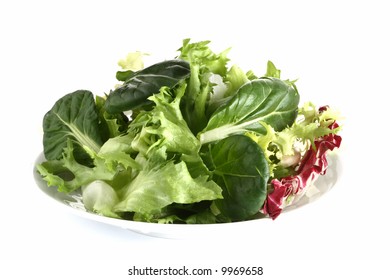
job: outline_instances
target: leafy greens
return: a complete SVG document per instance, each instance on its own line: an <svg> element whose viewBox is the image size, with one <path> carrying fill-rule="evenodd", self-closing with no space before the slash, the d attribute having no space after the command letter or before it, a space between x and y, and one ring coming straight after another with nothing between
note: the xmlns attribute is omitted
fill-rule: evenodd
<svg viewBox="0 0 390 280"><path fill-rule="evenodd" d="M213 179L222 187L224 199L215 201L217 208L226 216L232 218L232 220L241 220L251 216L257 213L265 200L267 189L267 183L269 176L269 167L262 151L258 145L248 137L241 135L235 135L209 145L209 165L208 165L213 174Z"/></svg>
<svg viewBox="0 0 390 280"><path fill-rule="evenodd" d="M265 134L266 130L262 124L264 122L273 127L275 130L280 131L287 127L292 125L296 117L298 108L299 96L293 87L276 78L261 78L248 83L239 88L236 94L224 105L220 107L211 117L204 131L201 132L199 136L200 140L203 144L218 140L237 133L241 134L247 131L252 131L261 134Z"/></svg>
<svg viewBox="0 0 390 280"><path fill-rule="evenodd" d="M181 60L168 60L153 65L137 72L125 72L129 75L124 79L124 84L117 88L108 95L105 105L105 109L110 113L117 113L130 110L149 103L148 97L155 93L158 93L162 86L172 87L182 80L188 77L190 74L189 64L185 61Z"/></svg>
<svg viewBox="0 0 390 280"><path fill-rule="evenodd" d="M64 148L68 145L66 139L73 139L81 149L77 149L83 153L87 149L98 152L102 144L102 140L99 130L99 118L93 95L90 91L80 90L66 95L57 101L49 112L44 116L43 123L44 134L43 143L45 157L49 160L61 159Z"/></svg>
<svg viewBox="0 0 390 280"><path fill-rule="evenodd" d="M86 209L97 214L115 218L158 223L215 223L247 220L267 216L275 219L293 195L301 195L305 188L305 184L292 191L288 184L295 178L307 178L316 170L314 166L320 156L324 174L327 166L324 151L340 146L341 138L336 134L340 129L336 122L340 115L329 108L317 110L311 102L299 107L300 98L294 81L280 79L280 71L272 62L268 61L266 75L257 77L252 70L245 72L237 65L229 66L228 49L218 54L210 50L209 41L191 43L189 39L185 39L177 57L143 68L142 53L133 53L119 63L123 69L115 74L121 84L108 94L94 97L90 91L80 90L70 93L59 99L43 118L43 141L45 161L37 165L37 170L48 185L66 193L81 192ZM331 147L317 152L317 145ZM336 140L330 145L329 137Z"/></svg>

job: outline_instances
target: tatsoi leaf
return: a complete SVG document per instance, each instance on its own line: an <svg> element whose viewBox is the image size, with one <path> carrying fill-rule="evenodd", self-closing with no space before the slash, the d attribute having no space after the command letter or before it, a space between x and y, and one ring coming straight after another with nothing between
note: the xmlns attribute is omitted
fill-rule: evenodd
<svg viewBox="0 0 390 280"><path fill-rule="evenodd" d="M147 98L158 92L162 86L172 87L190 75L190 67L187 61L180 60L168 60L153 65L130 75L127 79L124 84L113 91L108 96L105 105L106 112L113 114L130 110L152 102Z"/></svg>
<svg viewBox="0 0 390 280"><path fill-rule="evenodd" d="M293 124L297 114L299 100L299 96L294 87L277 78L261 78L250 82L242 86L229 102L222 106L212 115L206 128L198 136L202 144L222 139L235 134L242 134L246 132L251 131L261 134L265 134L266 130L261 123L264 122L272 126L276 131L280 131Z"/></svg>
<svg viewBox="0 0 390 280"><path fill-rule="evenodd" d="M93 95L90 91L84 90L79 90L66 95L57 101L51 110L45 114L43 121L44 138L43 138L44 154L47 160L53 160L62 158L63 149L67 146L67 140L72 139L80 146L91 150L97 152L102 144L102 141L99 130L99 119Z"/></svg>
<svg viewBox="0 0 390 280"><path fill-rule="evenodd" d="M214 202L222 214L234 220L241 220L246 219L258 212L265 200L267 193L267 184L269 177L269 169L267 161L260 147L252 140L248 136L236 135L209 145L209 167L214 173L213 178L223 189L223 199Z"/></svg>

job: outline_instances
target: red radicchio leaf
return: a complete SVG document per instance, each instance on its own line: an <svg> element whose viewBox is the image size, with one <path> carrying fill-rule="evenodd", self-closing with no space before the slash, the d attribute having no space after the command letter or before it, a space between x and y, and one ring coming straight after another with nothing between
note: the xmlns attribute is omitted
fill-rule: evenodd
<svg viewBox="0 0 390 280"><path fill-rule="evenodd" d="M279 181L278 179L274 179L270 182L273 186L273 191L269 193L262 208L262 212L267 215L267 214L273 219L279 216L282 211L283 202L291 195L294 195L300 192L308 185L316 180L321 175L325 175L328 164L326 157L326 152L335 148L339 148L342 140L341 136L333 134L331 134L317 139L313 142L316 148L312 147L307 151L302 160L297 171L297 175L287 177L283 178ZM329 127L332 129L337 128L338 124L335 122ZM326 109L326 108L321 107L320 111Z"/></svg>

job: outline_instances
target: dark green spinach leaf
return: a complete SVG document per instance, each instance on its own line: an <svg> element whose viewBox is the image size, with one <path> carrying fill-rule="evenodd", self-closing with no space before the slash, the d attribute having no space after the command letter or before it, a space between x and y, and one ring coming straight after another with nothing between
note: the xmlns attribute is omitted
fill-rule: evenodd
<svg viewBox="0 0 390 280"><path fill-rule="evenodd" d="M125 79L124 84L109 93L105 105L106 112L113 114L134 109L152 102L148 98L153 94L158 93L163 86L172 87L179 83L182 80L187 78L190 74L190 67L188 62L182 60L178 60L169 60L158 63L139 71L132 73L128 72L127 74L120 77L121 79Z"/></svg>
<svg viewBox="0 0 390 280"><path fill-rule="evenodd" d="M264 122L272 126L276 131L280 131L287 127L292 125L297 115L299 99L299 94L292 85L276 78L261 78L245 84L238 91L229 101L214 112L209 121L206 127L198 136L202 144L223 139L231 135L238 134L242 134L248 131L265 134L266 130L261 123Z"/></svg>
<svg viewBox="0 0 390 280"><path fill-rule="evenodd" d="M222 189L222 194L224 199L215 200L215 204L222 214L228 217L234 221L246 219L257 213L263 204L267 194L267 184L269 177L269 166L262 150L255 142L248 137L243 135L235 135L209 145L209 151L205 159L205 162L213 173L213 179Z"/></svg>
<svg viewBox="0 0 390 280"><path fill-rule="evenodd" d="M99 118L93 95L90 91L84 90L79 90L66 95L58 100L54 105L50 111L45 114L43 121L43 126L44 134L43 138L44 154L47 160L61 159L64 148L67 146L68 137L77 144L77 154L79 158L85 158L85 149L89 149L94 152L98 152L102 144L99 128Z"/></svg>

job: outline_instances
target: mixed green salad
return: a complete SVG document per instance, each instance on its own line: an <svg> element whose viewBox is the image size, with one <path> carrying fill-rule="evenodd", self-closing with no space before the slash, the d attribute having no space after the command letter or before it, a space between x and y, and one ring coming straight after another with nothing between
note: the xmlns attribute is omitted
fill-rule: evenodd
<svg viewBox="0 0 390 280"><path fill-rule="evenodd" d="M300 106L300 96L294 81L281 79L279 70L269 61L264 75L257 76L253 71L246 72L237 65L231 65L228 56L229 49L219 53L212 52L209 41L193 42L185 38L175 58L144 67L141 53L130 53L127 58L120 61L121 70L115 74L119 84L107 93L99 97L87 90L78 90L61 97L43 117L43 144L45 161L37 165L37 170L49 186L57 187L57 191L67 193L80 192L86 209L97 214L115 218L137 221L163 223L216 223L240 221L266 217L274 219L297 197L301 196L318 176L325 174L327 166L326 153L341 145L338 123L339 113L328 106L316 107L313 103L307 102Z"/></svg>

